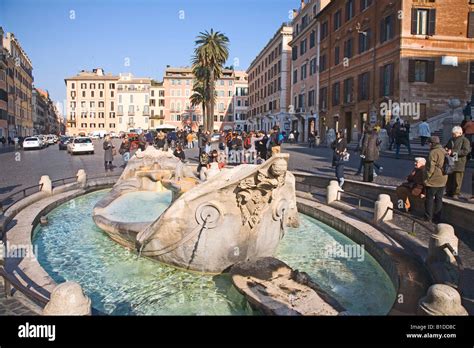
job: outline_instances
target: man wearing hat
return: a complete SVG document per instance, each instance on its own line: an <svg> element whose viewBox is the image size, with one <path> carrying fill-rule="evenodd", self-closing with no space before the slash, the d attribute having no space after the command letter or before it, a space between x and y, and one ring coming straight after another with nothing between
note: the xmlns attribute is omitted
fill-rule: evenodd
<svg viewBox="0 0 474 348"><path fill-rule="evenodd" d="M440 221L442 210L442 202L444 191L447 181L447 175L444 175L442 170L445 158L446 152L440 144L440 140L438 136L433 136L429 138L430 150L425 172L424 182L426 189L425 212L424 220L432 222L439 223Z"/></svg>

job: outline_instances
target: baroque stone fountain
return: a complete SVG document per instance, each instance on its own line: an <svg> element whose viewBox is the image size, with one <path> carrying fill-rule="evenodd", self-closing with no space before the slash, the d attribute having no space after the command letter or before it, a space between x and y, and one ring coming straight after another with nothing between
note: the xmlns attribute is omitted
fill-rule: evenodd
<svg viewBox="0 0 474 348"><path fill-rule="evenodd" d="M292 173L288 171L288 154L277 154L261 165L244 164L233 168L226 168L204 182L198 180L190 167L182 163L170 153L149 147L143 152L139 151L130 161L114 187L95 207L93 213L94 222L110 236L113 240L130 249L138 249L140 254L178 268L207 273L221 273L237 263L273 256L287 226L297 227L299 223L296 204L295 179ZM122 197L133 192L159 192L167 189L172 192L171 204L155 221L124 222L110 214L110 206Z"/></svg>

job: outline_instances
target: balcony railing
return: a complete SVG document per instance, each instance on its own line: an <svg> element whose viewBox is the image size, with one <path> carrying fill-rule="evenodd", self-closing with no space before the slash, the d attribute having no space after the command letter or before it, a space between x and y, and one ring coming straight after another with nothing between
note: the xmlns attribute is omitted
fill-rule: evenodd
<svg viewBox="0 0 474 348"><path fill-rule="evenodd" d="M165 116L163 115L154 115L149 117L151 118L149 119L156 120L154 119L160 120L165 118Z"/></svg>
<svg viewBox="0 0 474 348"><path fill-rule="evenodd" d="M128 111L128 116L134 116L135 115L135 111Z"/></svg>
<svg viewBox="0 0 474 348"><path fill-rule="evenodd" d="M121 111L117 111L117 116L123 116L124 114L123 110Z"/></svg>

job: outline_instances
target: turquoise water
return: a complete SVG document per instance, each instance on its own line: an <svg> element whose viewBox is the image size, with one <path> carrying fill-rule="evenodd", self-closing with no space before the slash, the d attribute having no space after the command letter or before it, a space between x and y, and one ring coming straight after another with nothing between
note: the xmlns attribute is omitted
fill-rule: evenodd
<svg viewBox="0 0 474 348"><path fill-rule="evenodd" d="M92 208L108 191L104 190L84 195L58 207L49 214L49 225L42 227L37 225L32 242L38 249L37 257L40 263L56 282L77 281L91 299L94 307L102 312L113 315L249 315L256 314L232 285L228 275L208 276L185 272L136 255L110 240L94 223L91 216ZM294 268L308 272L321 286L332 294L353 314L387 314L395 297L395 291L388 277L377 263L365 252L363 261L340 258L328 258L321 250L334 243L355 245L352 241L329 227L301 214L302 224L301 228L288 230L279 248L277 256ZM127 213L131 215L142 209L143 205L127 205ZM156 216L162 213L154 209Z"/></svg>
<svg viewBox="0 0 474 348"><path fill-rule="evenodd" d="M104 216L109 218L113 221L122 222L152 222L164 212L170 204L172 199L172 192L169 190L165 190L161 192L141 191L127 193L114 200L105 210Z"/></svg>

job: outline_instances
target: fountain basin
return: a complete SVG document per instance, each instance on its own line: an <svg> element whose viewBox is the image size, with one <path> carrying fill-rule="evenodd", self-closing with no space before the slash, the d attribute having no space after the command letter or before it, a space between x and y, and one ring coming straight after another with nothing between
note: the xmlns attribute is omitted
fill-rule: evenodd
<svg viewBox="0 0 474 348"><path fill-rule="evenodd" d="M48 214L49 226L35 226L33 243L38 249L37 259L45 271L58 283L68 280L77 281L91 299L93 307L104 313L115 315L247 315L255 314L243 296L233 287L229 276L225 274L214 276L182 271L137 255L110 240L105 233L96 226L91 217L91 212L96 203L105 197L108 191L98 191L81 196L59 206ZM379 264L365 251L363 262L353 259L324 258L325 245L355 243L336 230L300 213L301 226L297 228L288 228L275 255L292 267L308 273L314 281L339 302L351 313L366 315L384 315L390 311L396 295L394 285Z"/></svg>

